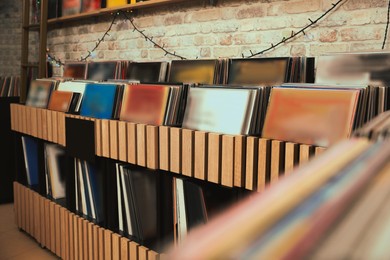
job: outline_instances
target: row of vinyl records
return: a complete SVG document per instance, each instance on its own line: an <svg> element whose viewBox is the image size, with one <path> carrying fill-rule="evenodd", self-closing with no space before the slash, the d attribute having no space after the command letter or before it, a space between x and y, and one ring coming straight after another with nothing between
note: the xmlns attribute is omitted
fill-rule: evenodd
<svg viewBox="0 0 390 260"><path fill-rule="evenodd" d="M303 167L298 169L278 183L265 191L241 202L198 229L193 230L179 248L171 252L170 259L334 259L388 259L390 255L388 243L390 221L390 144L387 140L371 143L364 139L351 139L338 143Z"/></svg>
<svg viewBox="0 0 390 260"><path fill-rule="evenodd" d="M284 57L282 58L236 59L183 60L179 60L156 62L113 61L85 62L69 62L64 65L64 71L63 76L78 79L83 79L101 81L112 79L122 79L137 80L143 83L154 83L158 82L181 83L218 84L249 85L254 85L265 84L272 85L290 82L307 82L312 83L314 80L314 65L315 59L307 57Z"/></svg>
<svg viewBox="0 0 390 260"><path fill-rule="evenodd" d="M111 168L103 166L102 162L89 162L68 156L62 147L54 144L45 143L43 148L44 158L46 196L62 205L67 205L68 197L74 197L75 211L82 216L100 225L106 222L107 207L110 207L109 215L117 217L114 231L148 247L159 251L174 241L178 243L184 239L188 231L200 224L206 223L208 219L236 201L249 192L174 176L170 174L162 174L158 172L127 164L113 162ZM37 188L39 184L39 158L38 140L22 135L22 140L28 187ZM115 187L109 191L111 196L107 194L106 179L111 179ZM74 185L69 183L66 174L70 174L74 180Z"/></svg>
<svg viewBox="0 0 390 260"><path fill-rule="evenodd" d="M366 122L378 114L389 109L390 103L388 103L390 93L387 87L361 86L350 86L306 84L286 85L275 87L244 87L205 85L191 86L187 85L147 84L126 84L121 82L92 83L73 81L62 82L52 79L33 80L27 100L26 105L36 107L65 112L76 112L83 116L104 119L118 119L124 121L160 126L176 126L194 130L235 135L249 135L260 136L264 138L326 147L344 138L348 138L354 130L359 128Z"/></svg>
<svg viewBox="0 0 390 260"><path fill-rule="evenodd" d="M13 97L20 96L20 79L19 77L11 76L0 76L0 97Z"/></svg>
<svg viewBox="0 0 390 260"><path fill-rule="evenodd" d="M48 0L48 19L65 16L73 15L98 10L102 8L109 8L121 6L132 3L131 4L142 1L140 0ZM32 10L30 19L31 23L40 23L41 4L41 0L32 0ZM141 0L146 1L148 0Z"/></svg>

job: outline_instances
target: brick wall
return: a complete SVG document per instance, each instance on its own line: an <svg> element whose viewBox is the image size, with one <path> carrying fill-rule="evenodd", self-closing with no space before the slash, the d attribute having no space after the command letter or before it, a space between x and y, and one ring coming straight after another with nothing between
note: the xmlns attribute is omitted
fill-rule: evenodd
<svg viewBox="0 0 390 260"><path fill-rule="evenodd" d="M199 1L191 0L186 3L171 5L164 7L140 10L135 16L136 24L155 40L181 55L190 58L241 57L242 52L247 56L250 50L256 51L260 50L298 30L308 23L308 18L315 19L331 6L332 0L283 0L218 0L217 6L210 6L206 0ZM298 55L317 56L325 53L334 52L377 51L381 50L381 43L384 35L388 0L348 0L346 3L330 14L320 23L296 39L270 52L266 56L290 56ZM104 32L109 25L111 19L107 17L99 17L80 20L59 25L51 29L48 35L48 45L50 52L64 61L71 60L77 60L95 45L96 41ZM142 38L138 33L133 31L129 23L119 19L110 34L94 54L93 60L125 59L138 61L151 60L167 60L171 58ZM390 49L390 44L386 44L386 49ZM1 57L5 56L3 47Z"/></svg>

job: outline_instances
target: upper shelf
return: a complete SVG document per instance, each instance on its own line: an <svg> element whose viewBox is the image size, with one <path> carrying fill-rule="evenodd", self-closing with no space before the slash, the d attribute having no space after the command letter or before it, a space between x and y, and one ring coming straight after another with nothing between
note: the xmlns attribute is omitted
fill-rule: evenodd
<svg viewBox="0 0 390 260"><path fill-rule="evenodd" d="M109 8L104 8L94 11L83 13L67 16L57 18L49 19L48 20L48 24L55 24L67 21L71 21L80 19L85 18L103 15L106 14L113 13L122 10L133 10L146 8L159 6L177 3L180 2L187 2L190 0L149 0L149 1L134 3L136 4L129 4L117 7Z"/></svg>

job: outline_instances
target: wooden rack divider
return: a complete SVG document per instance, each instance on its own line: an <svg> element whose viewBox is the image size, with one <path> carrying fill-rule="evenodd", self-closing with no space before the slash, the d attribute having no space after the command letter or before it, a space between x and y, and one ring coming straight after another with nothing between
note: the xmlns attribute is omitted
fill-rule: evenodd
<svg viewBox="0 0 390 260"><path fill-rule="evenodd" d="M238 187L250 190L261 191L270 183L277 182L283 173L288 175L294 167L305 163L313 156L323 152L324 148L315 146L267 139L250 136L235 136L163 126L155 126L131 123L114 120L104 120L90 118L16 104L11 104L11 126L12 130L26 134L65 146L65 117L94 121L95 125L95 155L126 162L153 169L159 169L230 187Z"/></svg>

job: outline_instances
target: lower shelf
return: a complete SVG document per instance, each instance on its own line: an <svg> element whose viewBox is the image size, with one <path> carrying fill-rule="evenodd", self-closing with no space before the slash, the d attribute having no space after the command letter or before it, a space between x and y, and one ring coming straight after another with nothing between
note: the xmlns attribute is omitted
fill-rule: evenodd
<svg viewBox="0 0 390 260"><path fill-rule="evenodd" d="M14 202L15 220L18 227L26 232L36 239L38 243L45 247L63 259L137 259L141 260L166 259L165 254L160 254L136 243L109 230L103 228L73 213L61 206L40 195L34 191L14 181Z"/></svg>

